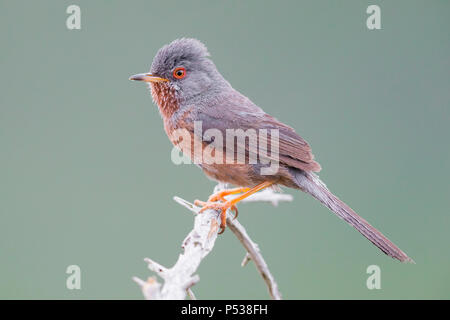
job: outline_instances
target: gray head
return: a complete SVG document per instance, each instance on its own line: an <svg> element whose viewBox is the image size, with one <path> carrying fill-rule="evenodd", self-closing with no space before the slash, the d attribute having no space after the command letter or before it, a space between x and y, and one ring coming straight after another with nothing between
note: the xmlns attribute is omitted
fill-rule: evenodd
<svg viewBox="0 0 450 320"><path fill-rule="evenodd" d="M228 83L221 75L212 61L208 58L210 55L205 45L198 40L190 38L182 38L174 41L169 44L164 46L159 50L154 58L151 66L150 73L134 75L129 79L150 82L163 82L175 91L177 98L182 101L186 101L192 98L208 94L220 88L229 87Z"/></svg>

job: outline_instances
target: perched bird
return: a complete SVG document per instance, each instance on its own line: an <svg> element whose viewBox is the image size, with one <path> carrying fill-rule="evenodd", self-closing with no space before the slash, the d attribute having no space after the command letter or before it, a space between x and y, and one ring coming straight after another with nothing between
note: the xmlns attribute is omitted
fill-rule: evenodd
<svg viewBox="0 0 450 320"><path fill-rule="evenodd" d="M196 157L194 151L185 147L199 145L203 151L211 145L215 148L213 152L204 152L198 165L208 177L221 182L233 184L236 188L222 191L209 197L208 202L196 201L197 205L203 206L202 211L211 208L221 211L221 234L226 228L226 209L232 209L237 213L236 203L254 193L267 187L282 186L299 189L315 198L339 217L351 225L382 251L386 254L403 262L413 262L408 256L381 233L353 211L350 207L333 194L328 189L315 173L320 171L321 167L315 160L308 143L291 128L269 115L230 85L219 72L210 58L206 46L196 39L183 38L174 41L159 50L153 60L150 72L131 76L130 80L149 82L153 100L157 104L164 123L164 128L172 143L180 147L184 138L185 146L180 148L192 158ZM227 153L228 146L217 138L219 132L225 137L228 129L256 130L270 132L270 136L258 135L257 140L233 138L232 153ZM278 160L278 169L270 174L262 174L261 169L267 167L268 161ZM216 130L215 139L205 139L203 133L210 129ZM256 143L258 148L256 161L250 161ZM245 161L237 162L236 158L242 151L245 155ZM203 131L199 134L195 129L195 123L201 123ZM276 159L267 153L269 149L277 150ZM180 139L179 130L186 132L190 135ZM230 200L224 197L231 194L242 194ZM270 144L265 148L261 148L262 142ZM225 161L217 161L218 152L220 157ZM266 151L262 155L260 150Z"/></svg>

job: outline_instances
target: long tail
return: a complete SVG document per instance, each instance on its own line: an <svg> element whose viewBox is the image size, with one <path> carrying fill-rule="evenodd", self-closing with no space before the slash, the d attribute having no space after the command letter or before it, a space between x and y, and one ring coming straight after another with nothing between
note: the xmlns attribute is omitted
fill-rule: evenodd
<svg viewBox="0 0 450 320"><path fill-rule="evenodd" d="M351 225L376 246L387 255L403 262L409 262L414 263L414 261L409 257L399 248L395 245L380 232L369 224L368 222L357 214L347 205L329 191L324 183L314 173L297 170L295 170L294 175L296 183L301 190L311 195L327 207L339 217Z"/></svg>

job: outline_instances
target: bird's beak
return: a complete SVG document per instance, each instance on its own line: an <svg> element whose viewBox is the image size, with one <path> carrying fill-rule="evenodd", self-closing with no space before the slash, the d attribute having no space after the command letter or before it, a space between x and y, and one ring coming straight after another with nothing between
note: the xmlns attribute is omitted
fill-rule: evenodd
<svg viewBox="0 0 450 320"><path fill-rule="evenodd" d="M144 73L140 74L137 74L130 77L129 80L139 81L150 82L165 82L169 81L168 79L159 77L151 74L149 73Z"/></svg>

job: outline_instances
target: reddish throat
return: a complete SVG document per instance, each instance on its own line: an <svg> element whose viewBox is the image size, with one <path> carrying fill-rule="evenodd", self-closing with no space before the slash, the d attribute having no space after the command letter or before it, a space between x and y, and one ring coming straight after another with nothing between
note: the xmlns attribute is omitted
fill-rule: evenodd
<svg viewBox="0 0 450 320"><path fill-rule="evenodd" d="M150 82L152 98L157 105L162 116L165 120L171 118L173 114L179 109L178 102L175 95L175 89L171 88L169 84L165 82Z"/></svg>

